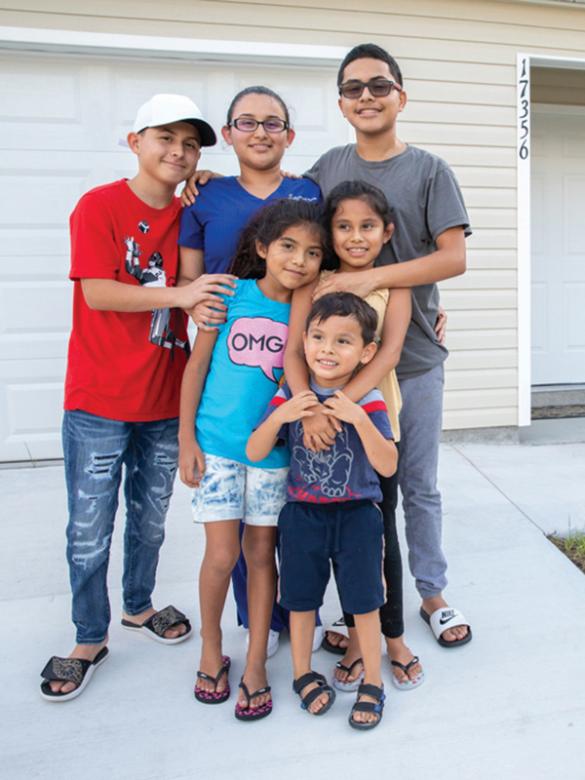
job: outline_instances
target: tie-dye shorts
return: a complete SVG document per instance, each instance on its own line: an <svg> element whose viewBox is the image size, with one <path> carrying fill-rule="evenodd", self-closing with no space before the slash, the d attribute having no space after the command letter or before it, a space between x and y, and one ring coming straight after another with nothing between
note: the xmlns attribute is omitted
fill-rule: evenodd
<svg viewBox="0 0 585 780"><path fill-rule="evenodd" d="M286 501L286 479L289 468L266 469L253 467L215 455L205 454L206 469L199 487L193 490L192 507L195 522L205 523L226 520L242 520L247 524L259 526L276 526L279 514Z"/></svg>

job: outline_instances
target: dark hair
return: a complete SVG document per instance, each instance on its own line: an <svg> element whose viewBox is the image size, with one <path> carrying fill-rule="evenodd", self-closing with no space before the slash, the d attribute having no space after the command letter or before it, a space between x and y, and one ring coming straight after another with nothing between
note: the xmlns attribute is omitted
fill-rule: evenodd
<svg viewBox="0 0 585 780"><path fill-rule="evenodd" d="M339 261L332 249L331 228L334 215L343 201L353 199L362 200L381 218L385 227L394 222L394 213L381 189L362 180L348 180L336 185L330 192L325 202L324 209L324 217L328 232L328 239L331 245L328 249L328 268L336 270L339 266Z"/></svg>
<svg viewBox="0 0 585 780"><path fill-rule="evenodd" d="M256 85L258 86L251 86L241 90L233 98L228 108L226 122L228 125L232 122L234 110L238 102L245 96L254 94L267 96L277 101L282 109L283 111L285 120L288 126L290 126L290 117L288 108L282 97L268 87Z"/></svg>
<svg viewBox="0 0 585 780"><path fill-rule="evenodd" d="M339 68L337 78L337 86L339 87L343 81L345 67L351 63L359 59L363 59L367 58L380 60L387 63L394 80L401 86L403 86L403 77L399 66L396 60L383 48L373 43L364 43L356 46L350 50L343 60Z"/></svg>
<svg viewBox="0 0 585 780"><path fill-rule="evenodd" d="M256 241L267 247L281 236L288 228L298 225L313 226L319 235L325 254L326 232L322 207L315 202L300 198L284 198L272 202L258 211L251 219L242 232L230 270L231 273L243 279L259 279L264 277L266 269L265 260L258 255L256 248Z"/></svg>
<svg viewBox="0 0 585 780"><path fill-rule="evenodd" d="M313 304L306 321L305 330L307 331L313 321L322 322L334 316L347 317L353 317L359 324L364 344L368 344L375 340L378 316L375 310L361 298L352 293L344 292L337 292L324 295Z"/></svg>
<svg viewBox="0 0 585 780"><path fill-rule="evenodd" d="M395 215L384 193L381 189L362 180L348 180L336 185L330 192L325 202L324 213L326 224L330 226L333 216L343 201L348 200L362 200L381 218L385 227L394 223Z"/></svg>

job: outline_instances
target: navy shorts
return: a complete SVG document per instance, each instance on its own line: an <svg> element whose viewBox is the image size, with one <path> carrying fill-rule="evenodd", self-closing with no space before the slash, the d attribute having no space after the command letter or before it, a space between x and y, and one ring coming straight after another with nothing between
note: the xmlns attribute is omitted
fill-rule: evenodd
<svg viewBox="0 0 585 780"><path fill-rule="evenodd" d="M326 504L290 502L283 507L278 521L280 553L280 604L288 610L297 612L314 610L321 607L330 575L331 561L343 611L353 614L366 614L379 608L385 602L385 589L382 576L383 538L383 520L379 508L369 499Z"/></svg>

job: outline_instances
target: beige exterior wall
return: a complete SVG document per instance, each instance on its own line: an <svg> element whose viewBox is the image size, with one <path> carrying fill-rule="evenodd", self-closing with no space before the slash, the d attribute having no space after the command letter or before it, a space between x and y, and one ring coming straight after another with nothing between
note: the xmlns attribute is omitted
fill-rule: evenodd
<svg viewBox="0 0 585 780"><path fill-rule="evenodd" d="M19 0L20 11L0 7L0 25L166 36L348 46L368 40L381 44L394 54L402 66L410 102L400 122L400 137L440 155L452 165L462 185L475 233L468 243L469 271L462 277L442 284L443 301L449 312L449 359L445 405L445 428L456 428L516 425L518 399L516 205L516 52L581 58L585 56L585 9L573 5L461 0L412 0L407 4L398 0L362 0L359 12L332 0L282 0L269 4L259 0L206 2L195 0L101 0L94 11L80 11L78 0ZM537 76L539 101L562 94L544 71ZM579 73L568 90L585 100L585 82Z"/></svg>

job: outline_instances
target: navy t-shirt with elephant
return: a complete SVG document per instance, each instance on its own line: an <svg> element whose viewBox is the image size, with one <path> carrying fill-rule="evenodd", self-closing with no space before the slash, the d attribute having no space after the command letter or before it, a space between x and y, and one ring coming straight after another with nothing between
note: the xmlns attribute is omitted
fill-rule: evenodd
<svg viewBox="0 0 585 780"><path fill-rule="evenodd" d="M278 438L287 443L290 451L290 465L287 488L287 500L295 502L328 503L368 499L377 502L382 501L382 496L378 476L369 462L358 434L354 426L344 422L331 448L322 452L314 452L303 445L303 435L302 420L282 425ZM387 440L393 438L387 407L381 393L375 388L358 402L376 427ZM272 399L263 419L267 418L280 405L293 397L286 382ZM336 392L337 388L321 388L311 381L311 388L321 403Z"/></svg>

